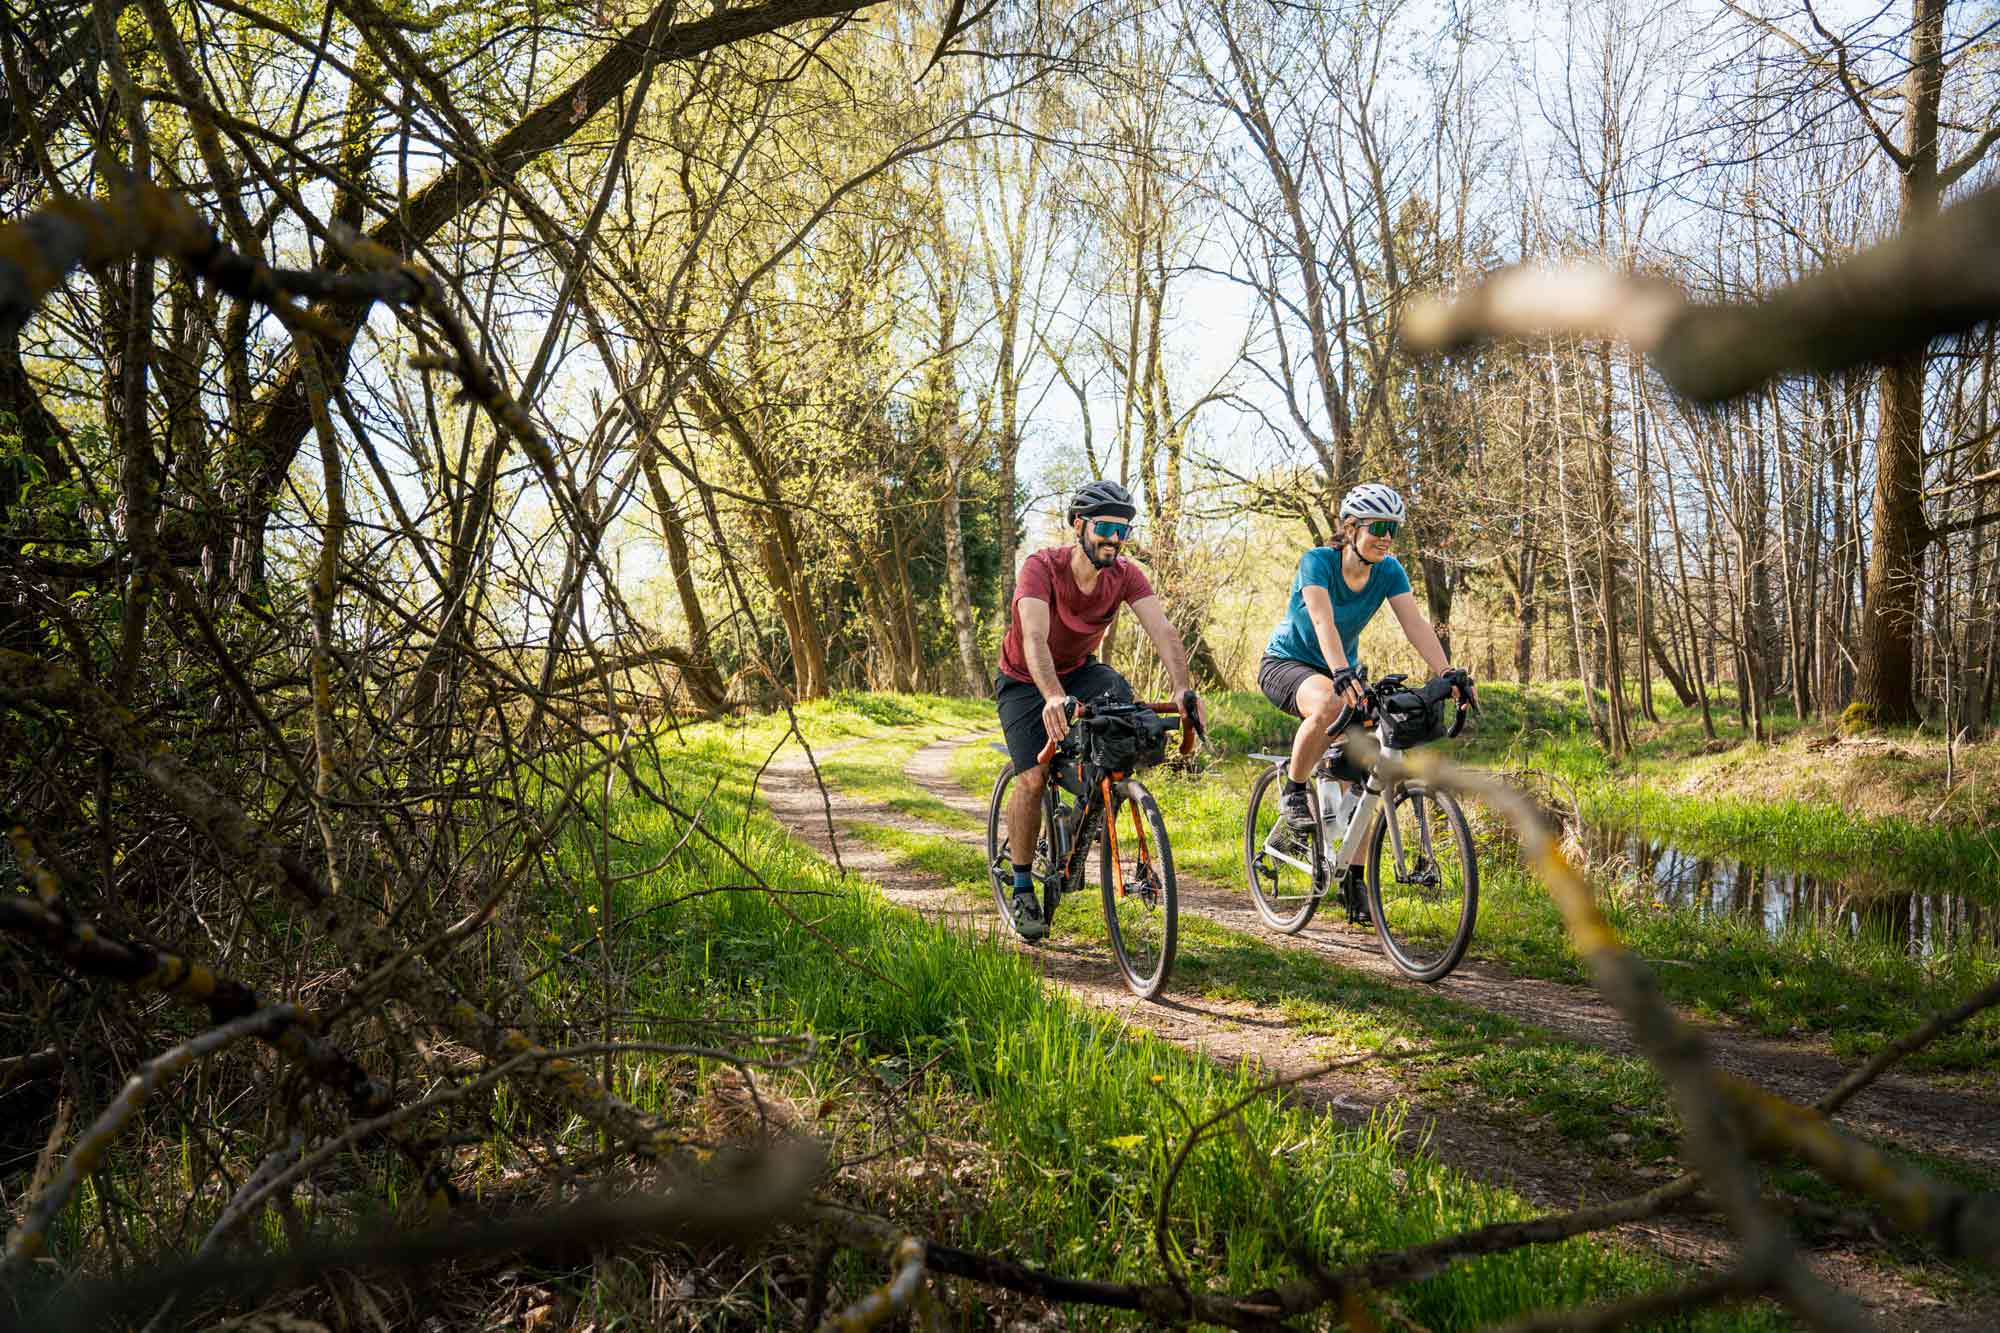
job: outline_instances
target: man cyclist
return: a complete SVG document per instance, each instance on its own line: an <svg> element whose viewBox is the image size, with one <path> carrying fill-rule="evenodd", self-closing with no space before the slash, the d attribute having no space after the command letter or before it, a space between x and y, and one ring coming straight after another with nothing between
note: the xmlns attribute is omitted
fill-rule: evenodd
<svg viewBox="0 0 2000 1333"><path fill-rule="evenodd" d="M1041 798L1049 773L1037 757L1051 735L1059 741L1070 729L1065 700L1089 701L1107 693L1120 702L1133 703L1132 689L1121 675L1093 655L1121 606L1128 603L1157 650L1177 698L1190 692L1186 648L1143 571L1120 554L1131 535L1137 508L1128 491L1116 482L1095 479L1077 488L1065 514L1075 543L1038 550L1024 562L1017 581L996 682L997 710L1016 775L1006 815L1016 930L1027 940L1043 939L1048 932L1033 882L1032 863L1041 829ZM1196 699L1197 717L1205 724L1205 706Z"/></svg>
<svg viewBox="0 0 2000 1333"><path fill-rule="evenodd" d="M1360 633L1386 600L1407 638L1436 675L1452 674L1457 693L1468 706L1477 702L1470 675L1452 667L1434 630L1418 608L1406 572L1390 550L1408 514L1401 496L1390 486L1372 482L1357 486L1342 499L1333 546L1309 548L1299 560L1285 616L1272 635L1259 669L1258 686L1277 708L1302 719L1295 736L1280 802L1287 839L1303 846L1312 824L1306 784L1331 743L1328 730L1344 706L1364 702L1356 655Z"/></svg>

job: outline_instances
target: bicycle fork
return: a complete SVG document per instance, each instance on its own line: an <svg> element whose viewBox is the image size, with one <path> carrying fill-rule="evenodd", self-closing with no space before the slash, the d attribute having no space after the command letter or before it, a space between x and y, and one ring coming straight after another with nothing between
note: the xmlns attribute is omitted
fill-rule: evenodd
<svg viewBox="0 0 2000 1333"><path fill-rule="evenodd" d="M1138 849L1137 866L1142 877L1150 878L1150 851L1145 834L1143 821L1136 800L1127 803L1132 813L1134 838ZM1105 833L1117 898L1125 898L1127 891L1116 839L1114 816L1106 818ZM1102 782L1102 792L1106 810L1112 810L1111 781L1106 777Z"/></svg>

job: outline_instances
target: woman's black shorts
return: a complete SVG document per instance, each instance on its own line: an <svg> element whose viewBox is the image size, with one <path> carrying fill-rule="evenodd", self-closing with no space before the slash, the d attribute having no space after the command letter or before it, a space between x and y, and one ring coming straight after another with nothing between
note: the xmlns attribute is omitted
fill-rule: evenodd
<svg viewBox="0 0 2000 1333"><path fill-rule="evenodd" d="M1294 717L1304 717L1297 703L1297 695L1300 687L1315 676L1331 679L1331 674L1316 666L1295 660L1266 655L1261 661L1258 679L1259 688L1274 706Z"/></svg>

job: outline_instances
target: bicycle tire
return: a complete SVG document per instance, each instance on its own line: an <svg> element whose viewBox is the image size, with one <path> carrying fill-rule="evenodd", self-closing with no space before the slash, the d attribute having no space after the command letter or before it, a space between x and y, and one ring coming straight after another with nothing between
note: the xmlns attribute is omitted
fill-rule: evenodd
<svg viewBox="0 0 2000 1333"><path fill-rule="evenodd" d="M1385 793L1365 854L1367 903L1386 956L1406 977L1431 984L1448 975L1463 960L1476 924L1478 901L1478 861L1467 822L1454 796L1420 781L1406 780ZM1397 865L1384 883L1384 853L1395 859L1389 821L1397 820L1406 864ZM1441 852L1437 843L1448 835L1454 849Z"/></svg>
<svg viewBox="0 0 2000 1333"><path fill-rule="evenodd" d="M1111 806L1104 814L1105 829L1099 829L1100 881L1108 936L1128 988L1142 999L1155 999L1164 989L1172 970L1178 939L1177 888L1169 838L1156 801L1138 780L1128 779L1113 785ZM1128 807L1136 810L1145 837L1133 839L1129 826L1122 829L1116 822ZM1106 829L1124 832L1122 839L1107 833Z"/></svg>
<svg viewBox="0 0 2000 1333"><path fill-rule="evenodd" d="M996 779L990 800L987 833L987 858L989 882L1000 917L1011 929L1015 929L1012 905L1012 862L1006 842L1006 809L1009 793L1016 771L1010 759L1003 767ZM1050 850L1061 843L1060 812L1051 790L1053 783L1045 784L1042 796L1042 828L1032 866L1035 883L1042 890L1044 921L1052 924L1054 911L1060 896L1054 880L1054 865Z"/></svg>
<svg viewBox="0 0 2000 1333"><path fill-rule="evenodd" d="M1314 869L1310 875L1273 858L1263 848L1280 813L1282 765L1273 765L1260 775L1251 794L1244 827L1244 867L1252 900L1261 918L1270 928L1290 935L1298 932L1313 918L1322 896L1314 890L1323 872L1323 849L1317 823L1311 832L1308 862Z"/></svg>

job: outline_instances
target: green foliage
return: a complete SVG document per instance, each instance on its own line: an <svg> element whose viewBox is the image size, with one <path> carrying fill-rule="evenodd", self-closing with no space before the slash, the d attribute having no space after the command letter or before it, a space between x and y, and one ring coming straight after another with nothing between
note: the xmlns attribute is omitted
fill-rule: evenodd
<svg viewBox="0 0 2000 1333"><path fill-rule="evenodd" d="M887 726L912 725L922 720L922 714L907 701L907 697L891 694L843 690L834 692L831 702L834 707L850 710L871 721Z"/></svg>
<svg viewBox="0 0 2000 1333"><path fill-rule="evenodd" d="M1225 755L1243 755L1259 749L1289 748L1298 721L1278 710L1258 691L1231 691L1206 696L1211 747Z"/></svg>
<svg viewBox="0 0 2000 1333"><path fill-rule="evenodd" d="M815 1032L827 1048L863 1057L900 1092L915 1127L966 1144L967 1158L993 1164L970 1209L930 1206L944 1239L1087 1277L1118 1281L1158 1275L1150 1238L1158 1190L1182 1123L1174 1105L1199 1113L1248 1088L1252 1075L1126 1030L1113 1019L1048 993L1028 959L984 939L927 923L837 876L746 805L748 779L783 729L782 720L690 729L671 769L672 786L693 804L713 789L707 827L775 884L817 893L810 919L757 892L686 895L742 875L714 846L692 840L664 868L620 883L620 915L635 914L621 944L647 967L635 1002L668 1023L680 1015ZM1169 1236L1196 1280L1247 1291L1291 1274L1287 1235L1336 1262L1530 1212L1517 1198L1467 1181L1428 1154L1402 1149L1393 1115L1354 1130L1267 1097L1244 1114L1252 1142L1279 1150L1269 1164L1251 1162L1237 1139L1223 1135L1193 1154L1175 1192ZM1663 1281L1660 1265L1611 1246L1576 1240L1469 1263L1399 1294L1404 1312L1430 1327L1463 1328L1555 1302L1578 1302ZM815 747L847 740L912 748L960 726L975 711L963 703L866 697L801 710ZM1254 985L1257 967L1274 966L1384 1042L1397 1025L1378 1005L1394 989L1441 1014L1453 1007L1424 992L1372 983L1344 998L1322 970L1256 945L1263 958L1235 983ZM660 809L627 801L617 868L648 866L681 840L684 829ZM967 841L930 839L906 850L983 896L981 853ZM574 900L554 895L543 901L550 955L590 941L592 918ZM816 1066L770 1080L770 1091L802 1101L825 1094ZM1769 1327L1770 1316L1757 1310L1700 1316L1694 1327ZM1195 953L1220 955L1233 940L1202 934ZM583 983L559 968L545 983L555 989ZM1550 1059L1548 1074L1589 1062Z"/></svg>

